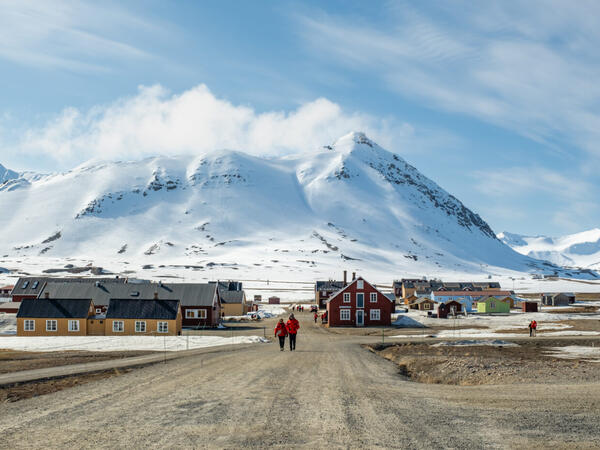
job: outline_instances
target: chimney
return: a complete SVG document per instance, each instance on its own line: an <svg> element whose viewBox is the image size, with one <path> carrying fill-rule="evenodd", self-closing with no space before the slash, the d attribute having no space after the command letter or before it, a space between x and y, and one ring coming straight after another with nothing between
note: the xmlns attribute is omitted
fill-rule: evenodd
<svg viewBox="0 0 600 450"><path fill-rule="evenodd" d="M347 272L345 269L343 272L343 281L344 287L347 283Z"/></svg>
<svg viewBox="0 0 600 450"><path fill-rule="evenodd" d="M49 299L50 298L50 294L47 290L45 293L45 299Z"/></svg>
<svg viewBox="0 0 600 450"><path fill-rule="evenodd" d="M154 300L158 300L159 296L158 292L155 291L154 294Z"/></svg>
<svg viewBox="0 0 600 450"><path fill-rule="evenodd" d="M356 278L356 272L353 272L352 275L352 280L354 281Z"/></svg>

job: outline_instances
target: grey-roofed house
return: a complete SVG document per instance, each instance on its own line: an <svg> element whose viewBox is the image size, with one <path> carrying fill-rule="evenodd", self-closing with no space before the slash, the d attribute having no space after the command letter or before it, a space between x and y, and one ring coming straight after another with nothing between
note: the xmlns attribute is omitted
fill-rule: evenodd
<svg viewBox="0 0 600 450"><path fill-rule="evenodd" d="M237 281L218 281L218 294L222 309L222 315L227 316L238 316L247 314L248 310L245 293L242 287L242 283Z"/></svg>
<svg viewBox="0 0 600 450"><path fill-rule="evenodd" d="M315 300L317 304L320 309L326 309L327 301L331 296L333 294L344 288L347 284L343 281L329 280L325 280L323 281L316 281L315 286Z"/></svg>
<svg viewBox="0 0 600 450"><path fill-rule="evenodd" d="M122 298L110 300L105 320L105 335L117 336L130 335L142 335L146 334L157 335L180 335L182 328L182 318L180 301L173 299Z"/></svg>
<svg viewBox="0 0 600 450"><path fill-rule="evenodd" d="M94 306L91 299L35 299L27 298L22 301L17 316L17 336L78 336L87 334L87 319L94 315Z"/></svg>
<svg viewBox="0 0 600 450"><path fill-rule="evenodd" d="M101 283L127 283L127 278L121 278L117 277L113 278L95 278L73 277L64 277L64 278L40 276L40 277L32 276L34 277L20 277L11 292L12 301L19 302L27 298L39 298L42 291L48 282L75 283L86 283L90 284Z"/></svg>

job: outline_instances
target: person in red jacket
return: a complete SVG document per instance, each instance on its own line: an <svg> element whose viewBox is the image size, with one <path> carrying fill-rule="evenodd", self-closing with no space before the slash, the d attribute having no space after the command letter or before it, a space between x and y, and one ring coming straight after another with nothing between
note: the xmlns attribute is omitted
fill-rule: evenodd
<svg viewBox="0 0 600 450"><path fill-rule="evenodd" d="M318 318L318 314L316 311L314 314L314 322L316 325Z"/></svg>
<svg viewBox="0 0 600 450"><path fill-rule="evenodd" d="M290 347L290 351L295 351L296 343L296 338L298 330L300 327L298 320L291 314L288 321L287 320L286 326L289 336Z"/></svg>
<svg viewBox="0 0 600 450"><path fill-rule="evenodd" d="M285 339L288 334L288 332L285 324L284 323L283 319L280 319L275 329L275 336L279 337L280 351L284 351L285 341Z"/></svg>
<svg viewBox="0 0 600 450"><path fill-rule="evenodd" d="M533 336L534 338L536 335L537 327L537 323L534 319L532 322Z"/></svg>

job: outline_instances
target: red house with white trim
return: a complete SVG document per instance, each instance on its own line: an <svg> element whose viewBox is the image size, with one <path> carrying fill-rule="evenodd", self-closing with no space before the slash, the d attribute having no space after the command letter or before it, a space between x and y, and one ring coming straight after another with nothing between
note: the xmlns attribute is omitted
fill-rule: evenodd
<svg viewBox="0 0 600 450"><path fill-rule="evenodd" d="M338 327L387 326L391 326L391 316L395 307L394 302L361 277L357 277L345 287L330 296L326 305L328 321L328 327Z"/></svg>

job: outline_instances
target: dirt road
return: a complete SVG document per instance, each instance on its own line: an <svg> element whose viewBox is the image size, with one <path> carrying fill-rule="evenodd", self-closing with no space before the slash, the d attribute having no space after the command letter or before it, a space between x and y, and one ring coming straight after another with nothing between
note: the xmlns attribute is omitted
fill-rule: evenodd
<svg viewBox="0 0 600 450"><path fill-rule="evenodd" d="M495 448L555 446L600 447L600 384L488 386L465 387L421 384L402 380L395 365L357 345L372 338L331 334L317 327L306 316L302 319L297 352L280 352L276 344L258 344L248 349L232 350L189 357L137 370L119 377L94 382L56 393L11 404L0 405L0 448L58 447L81 448L115 447L188 448L294 447L321 448Z"/></svg>

